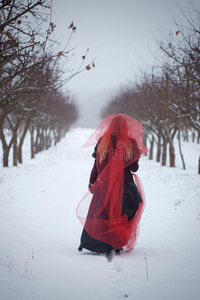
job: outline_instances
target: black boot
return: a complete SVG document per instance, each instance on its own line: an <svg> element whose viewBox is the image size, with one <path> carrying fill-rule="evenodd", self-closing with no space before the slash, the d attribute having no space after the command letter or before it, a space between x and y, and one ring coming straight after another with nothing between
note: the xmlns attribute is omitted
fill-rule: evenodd
<svg viewBox="0 0 200 300"><path fill-rule="evenodd" d="M115 253L116 255L120 255L120 251L124 250L122 249L115 249Z"/></svg>
<svg viewBox="0 0 200 300"><path fill-rule="evenodd" d="M84 249L81 247L81 244L78 249L79 253L80 252Z"/></svg>

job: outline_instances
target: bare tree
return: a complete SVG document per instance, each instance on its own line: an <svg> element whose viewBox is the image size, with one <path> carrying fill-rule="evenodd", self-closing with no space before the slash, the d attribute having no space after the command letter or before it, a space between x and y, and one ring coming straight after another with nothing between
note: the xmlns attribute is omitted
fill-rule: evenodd
<svg viewBox="0 0 200 300"><path fill-rule="evenodd" d="M44 141L44 137L40 130L46 135L46 142L45 147L47 148L50 143L50 136L45 129L54 123L54 131L57 135L57 142L67 127L72 124L72 120L69 122L70 117L66 110L70 111L74 109L72 115L74 122L77 117L77 107L73 104L66 103L58 89L64 85L76 75L95 66L93 61L86 65L86 58L88 51L82 56L79 67L75 70L71 70L67 69L69 76L64 78L63 75L66 70L62 70L60 60L67 62L69 53L74 49L69 49L69 43L73 35L76 31L76 27L72 22L68 28L71 33L68 40L63 48L59 50L59 42L53 40L52 34L56 26L52 20L52 12L48 0L3 0L0 9L1 16L0 19L0 140L2 141L3 153L3 165L8 167L8 159L10 150L13 145L13 165L16 166L18 162L22 162L22 148L25 137L30 128L34 129L33 123L37 120L38 124L43 121L44 113L44 108L47 113L46 125L39 129L40 135L40 139ZM62 106L62 110L58 115L53 112L58 103ZM64 111L69 120L62 118ZM9 131L10 137L10 141L6 136ZM59 102L52 101L52 97ZM62 119L62 122L57 119Z"/></svg>
<svg viewBox="0 0 200 300"><path fill-rule="evenodd" d="M167 69L168 79L178 89L179 97L179 103L175 105L171 105L170 109L177 113L179 117L185 120L187 119L190 127L197 131L198 135L200 134L200 64L200 49L199 45L200 37L200 12L198 11L192 6L193 13L197 16L188 18L181 9L181 11L185 18L187 25L183 26L176 23L177 29L175 35L171 35L170 40L165 38L164 42L159 42L160 48L166 55L168 59Z"/></svg>

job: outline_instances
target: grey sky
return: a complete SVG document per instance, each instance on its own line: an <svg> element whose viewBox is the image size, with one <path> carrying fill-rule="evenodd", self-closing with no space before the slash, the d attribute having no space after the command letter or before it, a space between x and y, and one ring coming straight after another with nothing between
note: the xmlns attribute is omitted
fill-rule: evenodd
<svg viewBox="0 0 200 300"><path fill-rule="evenodd" d="M74 56L69 61L68 66L74 68L78 67L84 54L88 48L90 49L87 59L88 63L96 57L95 63L96 67L89 71L86 71L73 79L67 86L72 93L77 95L78 102L82 110L82 116L78 124L88 126L88 125L95 126L99 121L99 111L109 98L110 94L115 92L133 76L133 72L137 72L138 68L146 68L147 64L154 65L154 60L153 55L157 50L157 45L154 39L163 40L160 31L164 34L169 32L169 29L176 30L173 18L179 23L183 24L185 20L178 6L187 14L192 10L190 3L194 5L196 9L200 10L200 0L97 0L66 0L53 0L53 7L54 11L53 20L56 25L55 33L62 42L67 41L69 34L68 27L72 20L77 28L69 47L77 47L73 52Z"/></svg>

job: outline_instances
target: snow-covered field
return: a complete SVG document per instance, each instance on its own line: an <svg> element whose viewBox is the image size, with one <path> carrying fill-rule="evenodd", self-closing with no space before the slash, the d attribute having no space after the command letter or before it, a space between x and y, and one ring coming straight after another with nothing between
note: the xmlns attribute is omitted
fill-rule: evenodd
<svg viewBox="0 0 200 300"><path fill-rule="evenodd" d="M83 144L94 130L74 127L57 146L37 155L33 161L29 159L29 148L24 152L24 163L18 167L0 168L0 300L7 300L102 300L132 299L139 300L200 300L200 177L197 173L197 165L200 149L200 145L189 143L183 143L183 152L185 157L187 170L183 170L177 150L177 168L162 167L146 157L141 160L138 174L142 179L146 195L147 204L141 221L140 234L134 251L115 256L110 263L104 255L95 255L87 251L78 252L79 240L82 229L81 225L76 217L76 208L87 190L88 180L93 162L91 155L93 148L80 149Z"/></svg>

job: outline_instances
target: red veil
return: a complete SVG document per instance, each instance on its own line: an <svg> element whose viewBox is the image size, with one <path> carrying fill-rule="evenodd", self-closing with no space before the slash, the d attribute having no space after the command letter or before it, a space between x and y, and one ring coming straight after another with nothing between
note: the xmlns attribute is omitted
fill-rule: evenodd
<svg viewBox="0 0 200 300"><path fill-rule="evenodd" d="M136 161L141 157L147 154L148 150L143 144L143 127L141 123L126 114L118 114L116 115L109 115L98 125L96 130L85 143L83 147L85 147L97 144L96 151L96 160L95 162L98 176L96 180L77 207L77 216L84 227L90 236L96 239L111 245L116 249L126 248L131 251L134 247L139 233L139 222L145 206L145 198L141 182L138 176L134 175L136 185L143 201L139 205L139 207L134 217L130 221L126 214L122 215L122 202L124 187L124 169Z"/></svg>

